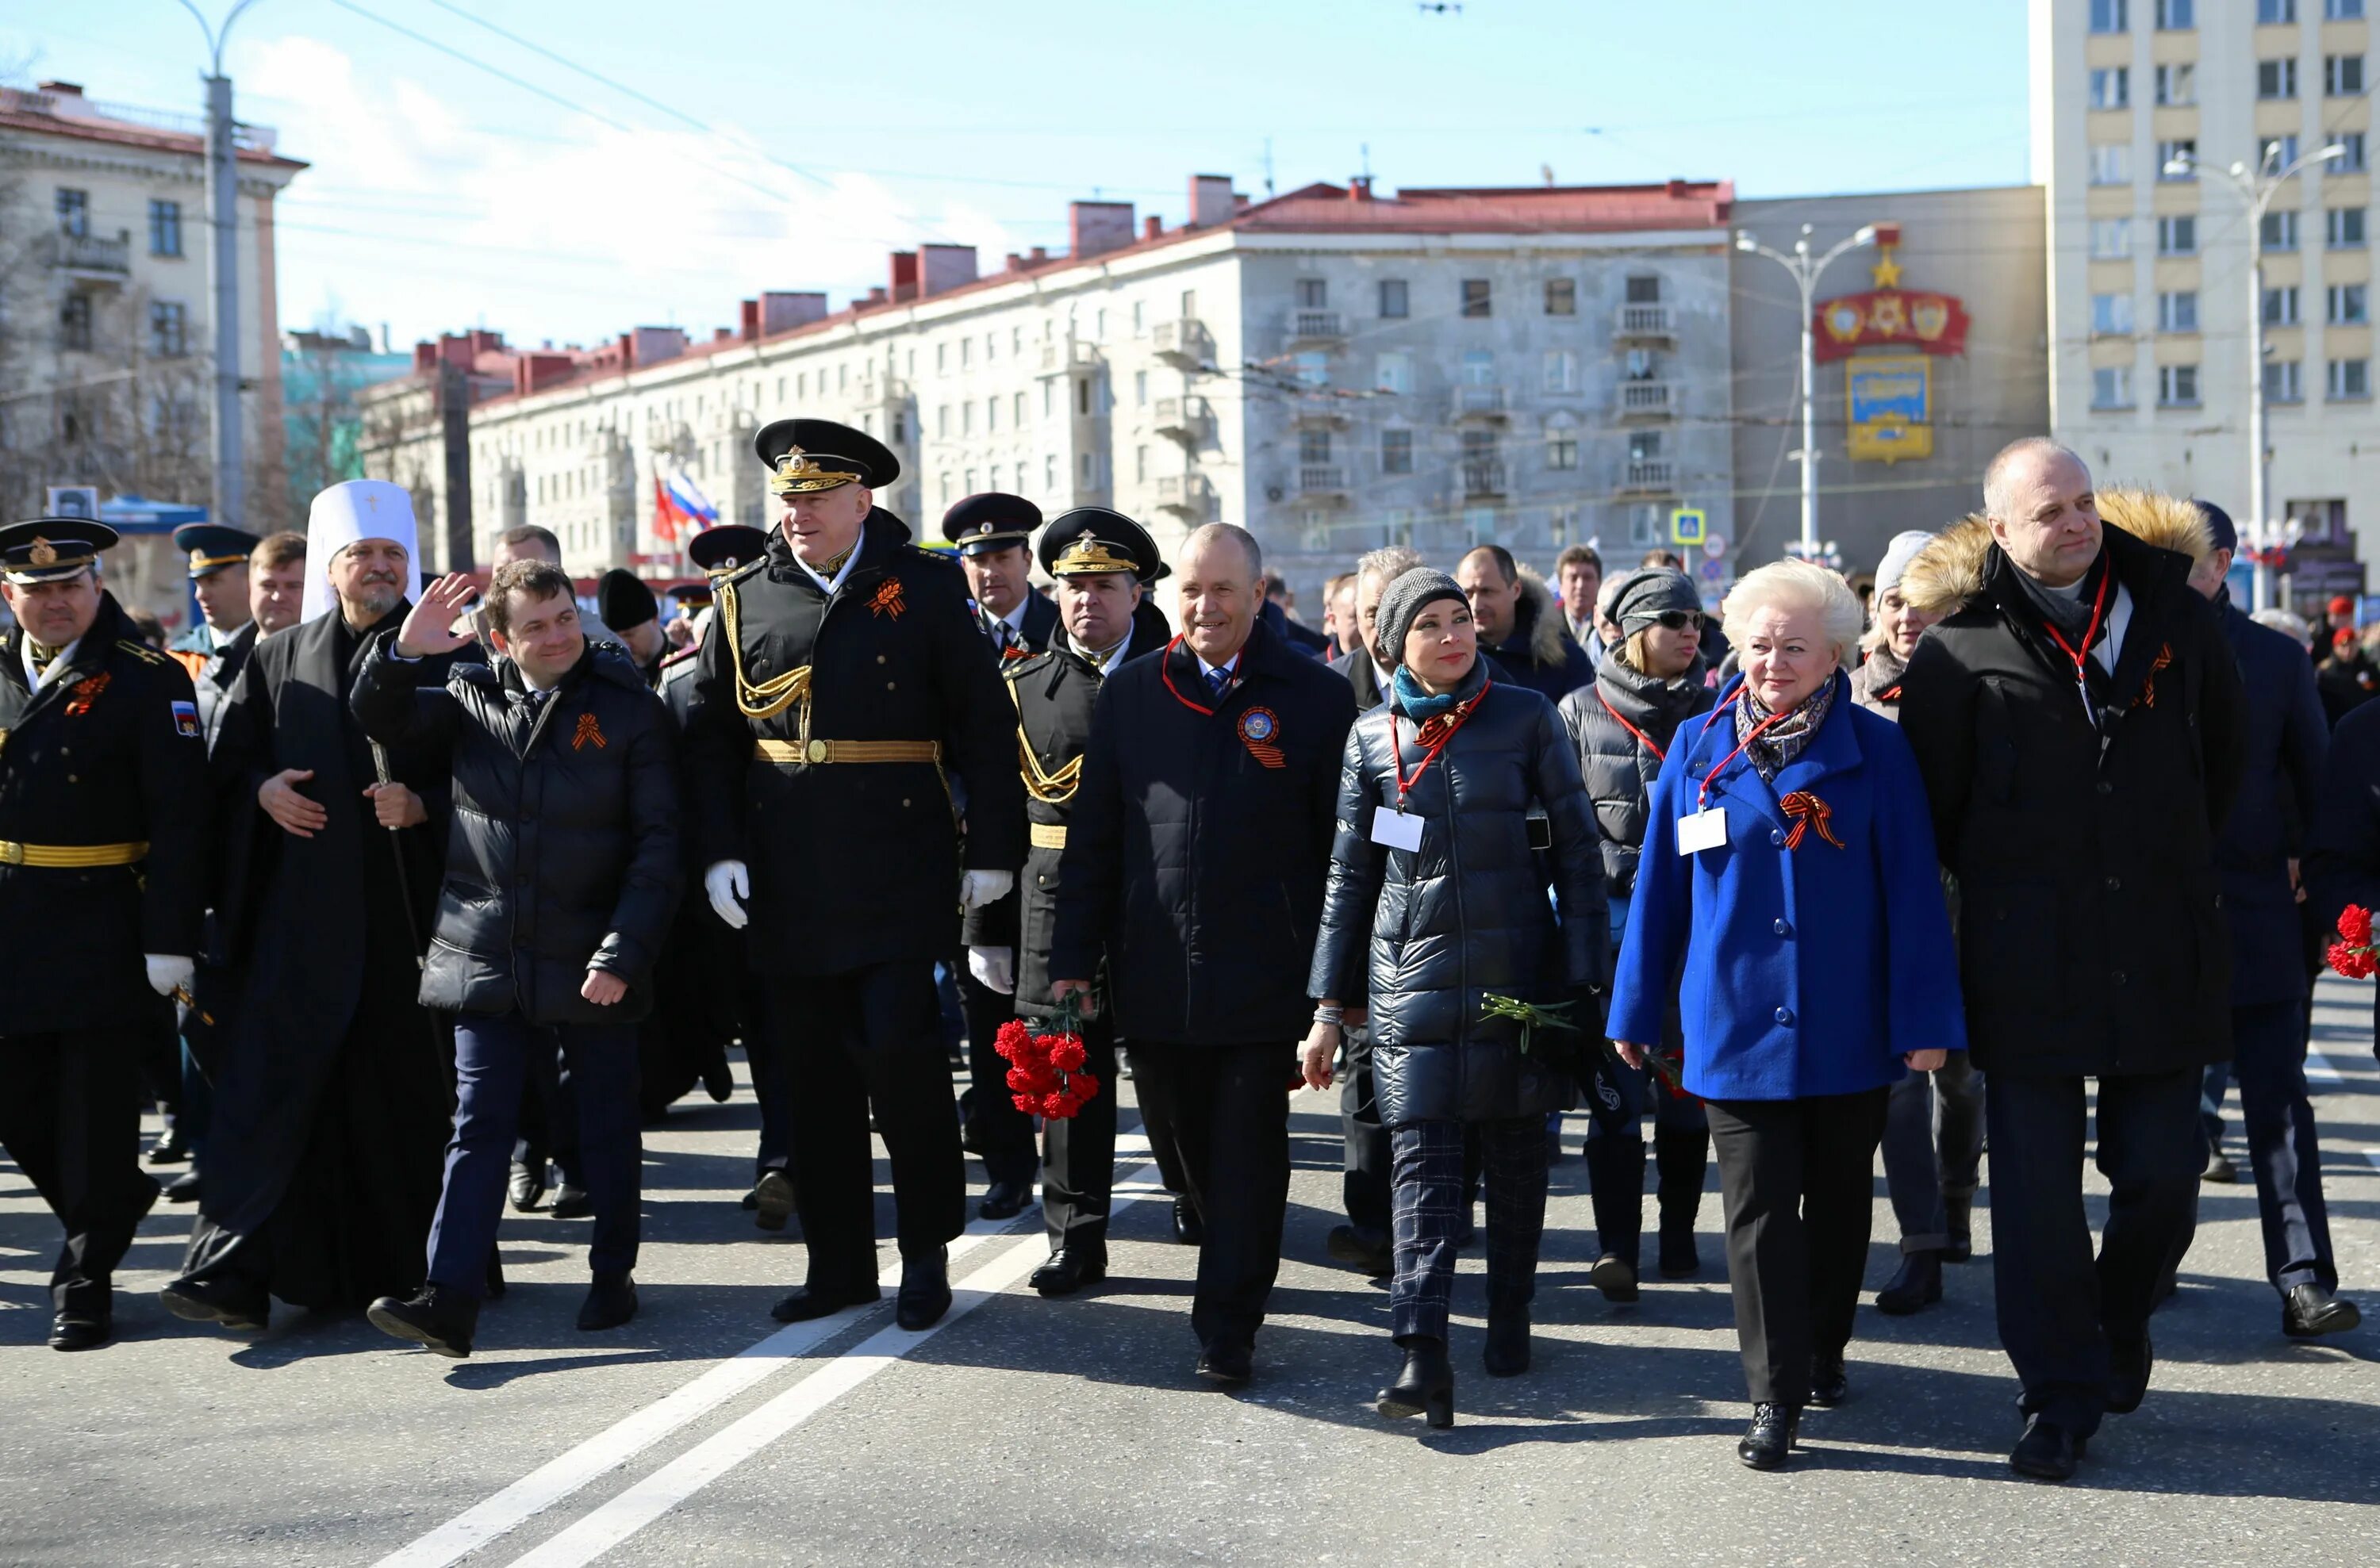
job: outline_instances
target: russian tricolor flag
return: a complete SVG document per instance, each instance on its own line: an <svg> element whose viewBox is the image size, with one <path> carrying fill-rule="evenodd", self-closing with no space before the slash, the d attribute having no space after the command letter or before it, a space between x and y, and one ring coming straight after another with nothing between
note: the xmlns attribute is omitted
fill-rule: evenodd
<svg viewBox="0 0 2380 1568"><path fill-rule="evenodd" d="M662 539L675 541L683 531L701 532L718 524L718 511L682 471L666 480L657 474L654 480L654 532Z"/></svg>

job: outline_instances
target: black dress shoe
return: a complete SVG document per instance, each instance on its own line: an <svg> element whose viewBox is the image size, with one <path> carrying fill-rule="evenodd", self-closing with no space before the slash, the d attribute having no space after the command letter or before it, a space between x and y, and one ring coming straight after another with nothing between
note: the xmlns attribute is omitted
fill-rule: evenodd
<svg viewBox="0 0 2380 1568"><path fill-rule="evenodd" d="M903 1254L903 1275L896 1297L895 1324L907 1332L921 1332L940 1321L953 1303L953 1294L947 1278L947 1247L936 1247L929 1251Z"/></svg>
<svg viewBox="0 0 2380 1568"><path fill-rule="evenodd" d="M2136 1412L2145 1396L2154 1367L2154 1350L2148 1335L2144 1331L2135 1341L2111 1340L2111 1372L2107 1403L2108 1413L2121 1415Z"/></svg>
<svg viewBox="0 0 2380 1568"><path fill-rule="evenodd" d="M1222 1386L1236 1386L1247 1383L1252 1379L1252 1348L1245 1345L1218 1341L1206 1348L1198 1358L1195 1369L1196 1375L1205 1381Z"/></svg>
<svg viewBox="0 0 2380 1568"><path fill-rule="evenodd" d="M411 1297L402 1300L386 1295L374 1300L366 1311L369 1321L393 1337L420 1344L436 1354L458 1359L470 1356L480 1302L431 1282L417 1290Z"/></svg>
<svg viewBox="0 0 2380 1568"><path fill-rule="evenodd" d="M2085 1452L2086 1441L2038 1415L2031 1417L2021 1439L2010 1455L2010 1467L2021 1475L2041 1479L2058 1481L2070 1479Z"/></svg>
<svg viewBox="0 0 2380 1568"><path fill-rule="evenodd" d="M796 1201L795 1188L783 1170L772 1168L762 1174L751 1193L748 1206L755 1210L755 1224L759 1228L771 1231L783 1231L795 1212Z"/></svg>
<svg viewBox="0 0 2380 1568"><path fill-rule="evenodd" d="M1878 1291L1875 1303L1878 1310L1888 1315L1912 1315L1942 1299L1941 1255L1932 1249L1904 1254L1900 1267L1887 1285Z"/></svg>
<svg viewBox="0 0 2380 1568"><path fill-rule="evenodd" d="M708 1097L715 1103L725 1103L733 1096L735 1085L731 1066L722 1053L715 1056L703 1069L702 1083Z"/></svg>
<svg viewBox="0 0 2380 1568"><path fill-rule="evenodd" d="M1738 1457L1744 1465L1760 1470L1774 1470L1784 1466L1797 1440L1800 1407L1773 1403L1755 1404L1752 1420L1738 1445Z"/></svg>
<svg viewBox="0 0 2380 1568"><path fill-rule="evenodd" d="M1035 1291L1048 1298L1071 1295L1088 1284L1106 1278L1107 1260L1104 1252L1086 1248L1061 1246L1031 1274L1029 1282Z"/></svg>
<svg viewBox="0 0 2380 1568"><path fill-rule="evenodd" d="M1452 1427L1454 1379L1444 1339L1414 1336L1402 1341L1405 1358L1394 1381L1376 1394L1376 1408L1382 1417L1394 1418L1424 1415L1430 1429L1444 1429Z"/></svg>
<svg viewBox="0 0 2380 1568"><path fill-rule="evenodd" d="M1491 1298L1488 1309L1486 1340L1483 1351L1483 1366L1489 1375L1496 1377L1513 1377L1527 1372L1532 1363L1530 1310L1525 1305L1500 1306Z"/></svg>
<svg viewBox="0 0 2380 1568"><path fill-rule="evenodd" d="M849 1307L872 1304L881 1299L881 1290L874 1285L841 1289L806 1285L771 1306L771 1316L780 1323L790 1323L823 1318Z"/></svg>
<svg viewBox="0 0 2380 1568"><path fill-rule="evenodd" d="M159 1166L184 1162L191 1158L191 1149L179 1126L176 1125L167 1128L162 1137L147 1152L145 1160L150 1166Z"/></svg>
<svg viewBox="0 0 2380 1568"><path fill-rule="evenodd" d="M618 1327L631 1321L638 1312L638 1298L632 1275L623 1272L596 1275L577 1314L577 1326L581 1331L597 1332Z"/></svg>
<svg viewBox="0 0 2380 1568"><path fill-rule="evenodd" d="M1031 1183L999 1180L990 1183L978 1208L978 1217L989 1221L1005 1221L1022 1212L1032 1198Z"/></svg>
<svg viewBox="0 0 2380 1568"><path fill-rule="evenodd" d="M591 1195L587 1189L573 1184L566 1179L555 1190L553 1200L549 1211L551 1217L566 1220L590 1217L594 1212Z"/></svg>
<svg viewBox="0 0 2380 1568"><path fill-rule="evenodd" d="M198 1201L201 1195L201 1182L200 1167L195 1162L164 1186L162 1195L170 1203L185 1203Z"/></svg>
<svg viewBox="0 0 2380 1568"><path fill-rule="evenodd" d="M546 1189L545 1174L542 1169L532 1171L526 1164L516 1162L512 1164L508 1186L508 1198L516 1212L528 1212L536 1210Z"/></svg>
<svg viewBox="0 0 2380 1568"><path fill-rule="evenodd" d="M1823 1352L1814 1354L1808 1404L1822 1408L1831 1408L1845 1403L1849 1394L1847 1374L1843 1354L1840 1351Z"/></svg>
<svg viewBox="0 0 2380 1568"><path fill-rule="evenodd" d="M1326 1251L1332 1260L1348 1265L1376 1278L1387 1276L1393 1272L1393 1248L1390 1237L1383 1234L1350 1224L1333 1226L1326 1237Z"/></svg>
<svg viewBox="0 0 2380 1568"><path fill-rule="evenodd" d="M1175 1240L1180 1244L1195 1247L1203 1245L1204 1236L1203 1219L1194 1202L1185 1196L1175 1198L1172 1204L1172 1227Z"/></svg>
<svg viewBox="0 0 2380 1568"><path fill-rule="evenodd" d="M51 1349L65 1352L87 1350L106 1345L113 1337L111 1310L106 1309L64 1309L55 1314L47 1343Z"/></svg>
<svg viewBox="0 0 2380 1568"><path fill-rule="evenodd" d="M2202 1173L2201 1181L2216 1184L2236 1184L2240 1177L2235 1163L2218 1149L2211 1152Z"/></svg>
<svg viewBox="0 0 2380 1568"><path fill-rule="evenodd" d="M1700 1273L1702 1266L1694 1232L1691 1226L1674 1227L1665 1225L1659 1233L1658 1268L1663 1278L1677 1279L1692 1277Z"/></svg>
<svg viewBox="0 0 2380 1568"><path fill-rule="evenodd" d="M177 1317L190 1321L214 1322L236 1332L255 1332L266 1328L269 1318L269 1297L263 1293L194 1277L172 1281L160 1291L160 1301Z"/></svg>
<svg viewBox="0 0 2380 1568"><path fill-rule="evenodd" d="M2350 1330L2361 1324L2360 1309L2353 1301L2337 1297L2332 1291L2318 1284L2309 1283L2293 1287L2284 1298L2282 1322L2284 1334L2292 1338L2309 1338Z"/></svg>
<svg viewBox="0 0 2380 1568"><path fill-rule="evenodd" d="M1953 1198L1945 1200L1949 1242L1940 1254L1941 1260L1949 1263L1962 1263L1972 1260L1972 1198Z"/></svg>
<svg viewBox="0 0 2380 1568"><path fill-rule="evenodd" d="M1638 1277L1635 1268L1631 1262L1616 1254L1607 1253L1598 1259L1590 1271L1589 1279L1608 1301L1621 1303L1634 1302L1639 1299Z"/></svg>

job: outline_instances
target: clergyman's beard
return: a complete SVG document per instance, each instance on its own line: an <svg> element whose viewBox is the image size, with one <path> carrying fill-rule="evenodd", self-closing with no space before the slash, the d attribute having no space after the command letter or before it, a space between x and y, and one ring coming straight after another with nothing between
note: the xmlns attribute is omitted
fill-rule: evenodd
<svg viewBox="0 0 2380 1568"><path fill-rule="evenodd" d="M342 595L343 614L351 625L360 628L372 625L395 609L401 597L398 588L392 583L367 583L358 587L352 597Z"/></svg>

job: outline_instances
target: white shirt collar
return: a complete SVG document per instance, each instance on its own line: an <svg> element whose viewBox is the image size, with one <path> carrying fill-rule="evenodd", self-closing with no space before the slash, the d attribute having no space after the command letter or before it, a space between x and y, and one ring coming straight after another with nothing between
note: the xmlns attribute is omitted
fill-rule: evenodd
<svg viewBox="0 0 2380 1568"><path fill-rule="evenodd" d="M38 693L49 679L62 673L68 666L82 639L79 637L60 650L49 665L44 674L37 676L34 669L33 645L30 634L20 638L20 660L30 689Z"/></svg>
<svg viewBox="0 0 2380 1568"><path fill-rule="evenodd" d="M1008 615L993 618L995 621L1005 621L1017 635L1014 640L1021 645L1026 615L1030 603L1030 589L1026 597L1022 597Z"/></svg>
<svg viewBox="0 0 2380 1568"><path fill-rule="evenodd" d="M816 570L795 551L791 552L795 561L830 596L839 590L855 567L865 544L864 527L862 534L854 545L832 580L824 576Z"/></svg>
<svg viewBox="0 0 2380 1568"><path fill-rule="evenodd" d="M1202 677L1210 678L1219 671L1227 675L1234 673L1245 649L1241 649L1220 666L1211 665L1194 651L1194 657L1199 665Z"/></svg>
<svg viewBox="0 0 2380 1568"><path fill-rule="evenodd" d="M1129 628L1125 636L1099 665L1103 678L1113 674L1127 658L1131 650L1132 633Z"/></svg>

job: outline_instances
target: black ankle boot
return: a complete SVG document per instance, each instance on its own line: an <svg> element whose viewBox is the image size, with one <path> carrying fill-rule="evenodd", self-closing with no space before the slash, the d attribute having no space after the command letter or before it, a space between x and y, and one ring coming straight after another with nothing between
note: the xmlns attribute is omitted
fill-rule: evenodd
<svg viewBox="0 0 2380 1568"><path fill-rule="evenodd" d="M1949 1242L1940 1256L1944 1262L1960 1263L1969 1261L1973 1257L1972 1236L1972 1195L1961 1197L1946 1197L1945 1204Z"/></svg>
<svg viewBox="0 0 2380 1568"><path fill-rule="evenodd" d="M1597 1235L1598 1255L1621 1258L1633 1274L1639 1260L1643 1224L1642 1202L1646 1152L1642 1139L1597 1137L1586 1141L1585 1154L1593 1215Z"/></svg>
<svg viewBox="0 0 2380 1568"><path fill-rule="evenodd" d="M1527 1372L1531 1365L1531 1315L1527 1303L1499 1301L1490 1297L1483 1364L1489 1376L1512 1377Z"/></svg>
<svg viewBox="0 0 2380 1568"><path fill-rule="evenodd" d="M367 1309L368 1321L390 1336L417 1343L440 1355L458 1359L469 1357L480 1302L431 1282L419 1288L412 1297L402 1301L393 1297L380 1297Z"/></svg>
<svg viewBox="0 0 2380 1568"><path fill-rule="evenodd" d="M1751 1423L1737 1447L1741 1463L1755 1469L1772 1470L1784 1466L1798 1434L1799 1407L1769 1403L1755 1404Z"/></svg>
<svg viewBox="0 0 2380 1568"><path fill-rule="evenodd" d="M1876 1294L1876 1308L1888 1315L1910 1315L1941 1300L1943 1292L1940 1252L1927 1250L1907 1253L1894 1277Z"/></svg>
<svg viewBox="0 0 2380 1568"><path fill-rule="evenodd" d="M1659 1232L1658 1270L1665 1278L1687 1278L1701 1272L1701 1263L1695 1238L1695 1226L1706 1177L1709 1140L1706 1130L1657 1131L1655 1142Z"/></svg>
<svg viewBox="0 0 2380 1568"><path fill-rule="evenodd" d="M1453 1373L1443 1339L1411 1336L1399 1341L1404 1352L1403 1363L1394 1383L1378 1392L1376 1408L1385 1417L1407 1417L1418 1414L1425 1415L1429 1428L1445 1429L1453 1424Z"/></svg>

